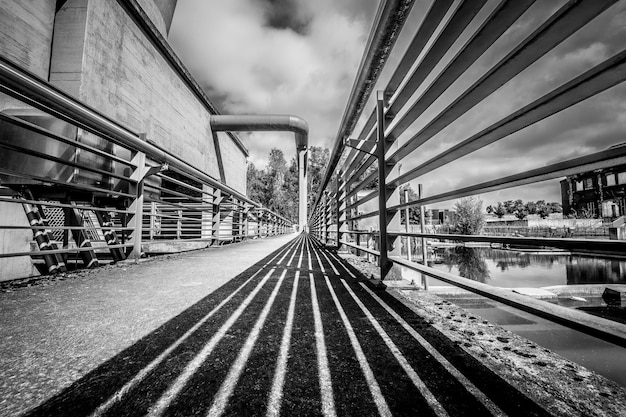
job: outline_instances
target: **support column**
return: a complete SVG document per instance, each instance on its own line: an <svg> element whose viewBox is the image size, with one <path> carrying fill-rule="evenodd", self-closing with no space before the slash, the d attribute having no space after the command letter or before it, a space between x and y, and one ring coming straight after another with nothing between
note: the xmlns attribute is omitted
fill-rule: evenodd
<svg viewBox="0 0 626 417"><path fill-rule="evenodd" d="M135 195L135 198L129 206L129 210L132 214L128 222L132 224L134 229L132 233L131 240L133 244L131 255L136 261L141 257L142 249L141 245L142 239L143 217L143 204L144 200L143 189L143 181L146 174L146 158L144 153L140 152L136 152L131 161L132 165L135 167L130 177L131 181L129 185L129 193Z"/></svg>
<svg viewBox="0 0 626 417"><path fill-rule="evenodd" d="M307 227L306 225L307 219L307 159L308 151L305 149L298 152L299 180L299 222L300 232L307 232Z"/></svg>

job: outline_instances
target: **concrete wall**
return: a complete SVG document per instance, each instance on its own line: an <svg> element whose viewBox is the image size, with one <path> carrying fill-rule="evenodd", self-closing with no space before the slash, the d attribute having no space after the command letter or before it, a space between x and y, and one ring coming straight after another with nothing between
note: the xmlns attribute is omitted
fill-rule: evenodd
<svg viewBox="0 0 626 417"><path fill-rule="evenodd" d="M42 78L47 80L48 76L55 10L55 2L48 0L32 0L26 1L0 0L0 52L2 56ZM0 93L0 111L9 108L28 108L28 106L18 101Z"/></svg>
<svg viewBox="0 0 626 417"><path fill-rule="evenodd" d="M47 0L30 0L26 1L0 0L0 50L3 56L43 78L47 79L48 75L50 51L52 39L53 25L55 14L55 1Z"/></svg>

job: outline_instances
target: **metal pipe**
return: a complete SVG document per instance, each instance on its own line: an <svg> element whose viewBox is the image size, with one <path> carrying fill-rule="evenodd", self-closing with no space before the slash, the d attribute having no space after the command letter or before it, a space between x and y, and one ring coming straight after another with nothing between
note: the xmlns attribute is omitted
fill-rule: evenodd
<svg viewBox="0 0 626 417"><path fill-rule="evenodd" d="M299 176L299 222L301 231L306 231L307 217L307 169L308 125L306 121L299 117L291 115L212 115L210 118L210 124L213 132L222 131L226 132L239 131L287 131L295 133L295 140L296 144Z"/></svg>
<svg viewBox="0 0 626 417"><path fill-rule="evenodd" d="M299 117L291 115L210 115L210 122L212 131L222 131L226 132L239 131L289 131L295 133L296 147L299 152L308 148L308 133L309 129L306 121Z"/></svg>

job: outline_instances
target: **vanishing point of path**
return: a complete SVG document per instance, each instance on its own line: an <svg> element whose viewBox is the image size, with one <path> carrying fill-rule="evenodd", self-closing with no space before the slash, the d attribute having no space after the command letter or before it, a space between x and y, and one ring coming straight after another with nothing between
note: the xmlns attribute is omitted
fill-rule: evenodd
<svg viewBox="0 0 626 417"><path fill-rule="evenodd" d="M26 412L27 416L122 416L317 415L418 415L422 416L549 415L546 411L489 369L479 363L391 295L374 290L355 269L307 235L299 235L216 289L210 289L196 302L113 356ZM209 269L193 278L195 283L210 278L216 271ZM235 252L224 254L222 262L237 263ZM146 293L158 291L156 283L154 288L143 288ZM184 259L191 263L197 254Z"/></svg>

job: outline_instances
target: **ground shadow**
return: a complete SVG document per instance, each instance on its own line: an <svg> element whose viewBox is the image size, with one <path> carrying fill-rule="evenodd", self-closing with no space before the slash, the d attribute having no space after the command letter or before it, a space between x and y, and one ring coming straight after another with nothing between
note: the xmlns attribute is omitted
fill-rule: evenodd
<svg viewBox="0 0 626 417"><path fill-rule="evenodd" d="M29 411L22 415L33 417L57 415L86 416L94 412L102 403L106 401L196 324L212 309L263 267L270 260L277 255L286 251L294 245L297 240L288 243L256 263L229 281L195 304L118 354L100 365L65 389ZM265 272L261 272L252 281L260 280ZM273 265L267 265L264 269L269 270ZM255 285L251 282L246 287Z"/></svg>

